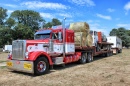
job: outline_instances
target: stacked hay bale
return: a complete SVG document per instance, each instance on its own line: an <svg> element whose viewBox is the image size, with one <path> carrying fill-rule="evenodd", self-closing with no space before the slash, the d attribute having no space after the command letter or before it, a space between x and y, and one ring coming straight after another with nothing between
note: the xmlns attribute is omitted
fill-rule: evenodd
<svg viewBox="0 0 130 86"><path fill-rule="evenodd" d="M92 46L92 42L93 42L91 34L90 36L90 31L89 26L86 22L78 22L74 23L71 23L69 29L70 29L74 30L75 36L75 46L83 46L81 47L86 46Z"/></svg>

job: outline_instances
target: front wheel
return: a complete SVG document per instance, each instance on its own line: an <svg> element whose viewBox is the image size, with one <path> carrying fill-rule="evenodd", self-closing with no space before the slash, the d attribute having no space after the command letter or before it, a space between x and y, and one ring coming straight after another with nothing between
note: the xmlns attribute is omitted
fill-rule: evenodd
<svg viewBox="0 0 130 86"><path fill-rule="evenodd" d="M48 72L49 66L48 60L44 57L40 57L42 58L38 58L34 63L34 74L36 75L40 75L44 74Z"/></svg>

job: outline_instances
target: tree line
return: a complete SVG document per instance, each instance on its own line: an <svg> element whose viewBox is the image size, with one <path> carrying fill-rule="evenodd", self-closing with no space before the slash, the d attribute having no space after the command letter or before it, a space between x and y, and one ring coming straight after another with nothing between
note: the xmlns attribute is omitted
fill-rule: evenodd
<svg viewBox="0 0 130 86"><path fill-rule="evenodd" d="M13 40L22 39L33 39L33 36L36 30L38 30L40 28L46 28L51 27L55 25L60 25L61 23L58 19L54 18L53 18L51 22L46 22L45 19L40 16L39 12L38 12L31 10L16 10L13 12L8 16L7 13L8 10L1 7L0 8L0 47L2 47L6 44L11 44Z"/></svg>

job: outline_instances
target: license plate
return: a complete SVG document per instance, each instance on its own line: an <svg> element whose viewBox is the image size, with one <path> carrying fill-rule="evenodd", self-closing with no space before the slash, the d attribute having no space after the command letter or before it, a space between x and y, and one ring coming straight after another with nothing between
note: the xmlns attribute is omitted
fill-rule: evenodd
<svg viewBox="0 0 130 86"><path fill-rule="evenodd" d="M12 67L13 65L13 63L11 62L7 62L7 66Z"/></svg>
<svg viewBox="0 0 130 86"><path fill-rule="evenodd" d="M24 69L26 69L31 70L32 66L32 65L28 63L24 63Z"/></svg>

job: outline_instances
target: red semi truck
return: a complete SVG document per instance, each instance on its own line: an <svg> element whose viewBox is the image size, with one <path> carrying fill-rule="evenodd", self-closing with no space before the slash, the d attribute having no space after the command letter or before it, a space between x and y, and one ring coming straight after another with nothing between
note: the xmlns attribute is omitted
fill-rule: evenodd
<svg viewBox="0 0 130 86"><path fill-rule="evenodd" d="M12 53L9 55L7 63L7 67L12 70L25 72L34 74L39 75L47 73L49 69L53 67L53 65L65 65L65 64L79 61L82 65L83 64L87 62L91 62L93 60L93 56L102 55L110 56L112 53L111 47L112 43L104 42L99 42L98 40L96 46L75 46L74 31L69 29L64 29L61 27L62 28L52 29L46 29L37 31L34 35L34 40L14 40L12 43ZM95 31L90 31L93 36L93 32L95 33ZM97 34L94 34L95 35L97 36Z"/></svg>

